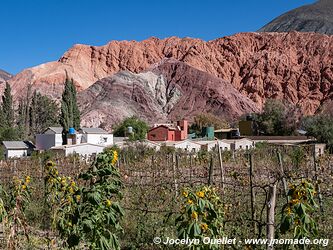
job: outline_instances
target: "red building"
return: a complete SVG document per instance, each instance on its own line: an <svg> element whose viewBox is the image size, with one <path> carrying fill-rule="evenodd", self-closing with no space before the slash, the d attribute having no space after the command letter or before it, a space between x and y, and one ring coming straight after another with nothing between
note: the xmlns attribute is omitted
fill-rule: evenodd
<svg viewBox="0 0 333 250"><path fill-rule="evenodd" d="M185 120L181 121L178 121L176 125L170 124L165 124L157 125L150 129L147 136L148 140L153 141L181 141L187 139L188 131L188 122Z"/></svg>

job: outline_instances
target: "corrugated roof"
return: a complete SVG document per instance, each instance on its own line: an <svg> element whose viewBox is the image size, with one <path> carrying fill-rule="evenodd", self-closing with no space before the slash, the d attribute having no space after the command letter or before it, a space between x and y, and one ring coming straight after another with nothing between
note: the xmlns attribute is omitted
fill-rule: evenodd
<svg viewBox="0 0 333 250"><path fill-rule="evenodd" d="M4 141L2 142L5 148L8 149L27 149L36 147L31 143L32 142L27 141Z"/></svg>
<svg viewBox="0 0 333 250"><path fill-rule="evenodd" d="M108 134L108 132L101 128L81 128L82 132L88 134Z"/></svg>
<svg viewBox="0 0 333 250"><path fill-rule="evenodd" d="M57 134L62 134L63 128L61 127L50 127L46 129L44 133L48 130L50 130L56 133Z"/></svg>

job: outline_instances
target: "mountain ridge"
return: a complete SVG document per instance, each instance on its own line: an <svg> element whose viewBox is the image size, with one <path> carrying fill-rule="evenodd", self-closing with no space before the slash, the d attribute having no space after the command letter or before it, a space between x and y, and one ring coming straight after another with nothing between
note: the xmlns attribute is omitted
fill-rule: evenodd
<svg viewBox="0 0 333 250"><path fill-rule="evenodd" d="M272 98L279 99L285 99L291 103L300 106L304 114L314 114L323 102L333 98L333 68L332 64L333 56L333 37L316 33L301 33L297 32L283 33L255 33L240 33L232 36L216 39L208 42L198 39L173 37L164 39L152 38L140 42L132 41L112 41L103 46L96 46L76 45L69 50L57 61L44 64L25 70L9 80L16 99L25 94L28 85L55 99L60 99L66 74L73 79L79 91L84 91L97 81L121 71L128 71L134 73L140 73L157 66L167 59L174 59L229 83L245 97L251 98L256 108L260 110L266 99Z"/></svg>
<svg viewBox="0 0 333 250"><path fill-rule="evenodd" d="M288 32L292 31L307 32L315 32L324 34L333 35L333 1L329 0L322 0L314 3L297 8L287 12L274 19L259 30L259 32Z"/></svg>
<svg viewBox="0 0 333 250"><path fill-rule="evenodd" d="M116 123L127 117L135 115L144 119L150 123L181 119L185 118L190 120L197 114L202 112L207 113L211 113L221 116L230 121L245 113L258 112L256 105L248 98L239 93L231 84L207 73L190 66L185 63L172 59L165 59L158 65L140 73L133 73L126 71L122 71L117 73L112 76L101 79L87 89L79 93L78 97L84 126L100 126L102 123L105 128L110 129L110 125L107 121L112 121Z"/></svg>

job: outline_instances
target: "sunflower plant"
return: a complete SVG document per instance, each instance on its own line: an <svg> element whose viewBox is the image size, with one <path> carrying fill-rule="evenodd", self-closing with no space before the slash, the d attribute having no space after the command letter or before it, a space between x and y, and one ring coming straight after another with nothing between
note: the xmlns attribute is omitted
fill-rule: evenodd
<svg viewBox="0 0 333 250"><path fill-rule="evenodd" d="M181 195L181 212L176 220L177 234L179 239L199 239L199 245L191 246L192 248L199 249L218 249L219 245L204 245L201 240L205 237L212 239L220 238L223 234L223 207L220 198L217 194L215 188L204 186L195 190L189 189L184 189Z"/></svg>
<svg viewBox="0 0 333 250"><path fill-rule="evenodd" d="M1 195L0 202L0 223L4 223L5 230L8 230L7 241L7 249L17 249L20 245L20 235L23 234L29 241L28 232L28 226L26 218L25 213L26 208L30 201L31 193L30 188L31 176L26 176L25 178L21 178L14 176L7 193L1 185L0 188Z"/></svg>
<svg viewBox="0 0 333 250"><path fill-rule="evenodd" d="M301 183L293 184L289 185L288 197L288 201L283 207L282 212L282 216L280 228L281 233L284 234L290 232L294 235L292 236L297 239L314 237L318 234L317 224L313 216L318 207L314 200L316 193L313 183L303 179Z"/></svg>
<svg viewBox="0 0 333 250"><path fill-rule="evenodd" d="M114 150L108 150L97 155L95 160L87 171L79 175L80 183L84 183L80 186L69 177L60 177L56 168L52 162L48 163L47 169L49 173L46 180L48 193L48 201L57 203L55 214L55 221L56 227L61 237L69 248L84 247L94 250L120 249L117 233L122 230L119 223L124 213L118 201L122 198L121 192L122 184L119 171L115 165L118 158L118 153Z"/></svg>

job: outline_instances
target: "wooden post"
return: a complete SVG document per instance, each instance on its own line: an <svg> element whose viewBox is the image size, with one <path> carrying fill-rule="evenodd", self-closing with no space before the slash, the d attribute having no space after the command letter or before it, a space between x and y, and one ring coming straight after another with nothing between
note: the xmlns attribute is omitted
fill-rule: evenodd
<svg viewBox="0 0 333 250"><path fill-rule="evenodd" d="M213 163L213 156L211 155L209 167L209 170L208 183L209 186L213 185L213 173L214 175L213 170L213 166L214 168Z"/></svg>
<svg viewBox="0 0 333 250"><path fill-rule="evenodd" d="M288 203L289 201L287 186L287 183L285 178L283 164L281 152L278 149L277 151L277 155L280 168L280 169L282 176L282 180L284 192L284 194L287 200Z"/></svg>
<svg viewBox="0 0 333 250"><path fill-rule="evenodd" d="M225 176L223 165L223 161L222 156L221 149L218 143L217 143L219 158L220 169L221 181L221 192L223 196L224 192L224 188Z"/></svg>
<svg viewBox="0 0 333 250"><path fill-rule="evenodd" d="M268 241L273 240L275 235L275 215L276 195L276 183L275 183L271 185L270 184L268 193L267 212L267 237ZM269 244L267 246L267 250L273 250L274 248L274 246Z"/></svg>
<svg viewBox="0 0 333 250"><path fill-rule="evenodd" d="M172 160L173 172L174 183L176 198L178 195L178 185L177 178L176 167L176 163L177 159L176 158L176 153L174 152L172 156Z"/></svg>
<svg viewBox="0 0 333 250"><path fill-rule="evenodd" d="M256 217L255 202L256 199L254 190L253 185L253 167L254 169L253 162L253 155L251 151L249 154L249 162L250 168L249 166L250 176L250 182L251 200L251 216L253 223L254 232L256 235L257 231L257 226L255 221Z"/></svg>
<svg viewBox="0 0 333 250"><path fill-rule="evenodd" d="M190 185L192 185L192 153L190 153Z"/></svg>
<svg viewBox="0 0 333 250"><path fill-rule="evenodd" d="M320 186L318 182L318 164L316 160L316 156L315 143L313 146L313 158L315 174L315 179L316 183L315 183L318 195L319 204L320 208L320 210L323 214L324 210L323 206L323 202Z"/></svg>

